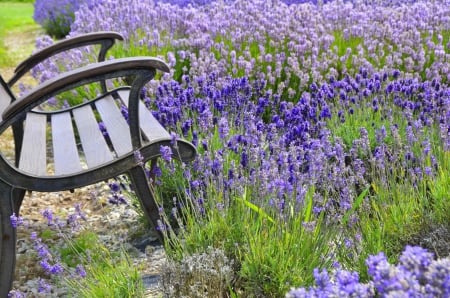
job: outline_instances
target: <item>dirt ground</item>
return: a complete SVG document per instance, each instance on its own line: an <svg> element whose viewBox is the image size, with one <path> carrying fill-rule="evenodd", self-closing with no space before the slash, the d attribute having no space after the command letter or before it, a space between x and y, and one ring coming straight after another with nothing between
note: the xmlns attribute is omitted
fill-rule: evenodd
<svg viewBox="0 0 450 298"><path fill-rule="evenodd" d="M33 52L35 48L35 42L37 37L43 35L43 30L36 26L37 27L30 27L23 30L11 32L5 36L4 43L7 49L7 52L10 58L12 65L5 67L0 67L0 73L4 80L11 78L14 72L14 68L21 62L30 56Z"/></svg>

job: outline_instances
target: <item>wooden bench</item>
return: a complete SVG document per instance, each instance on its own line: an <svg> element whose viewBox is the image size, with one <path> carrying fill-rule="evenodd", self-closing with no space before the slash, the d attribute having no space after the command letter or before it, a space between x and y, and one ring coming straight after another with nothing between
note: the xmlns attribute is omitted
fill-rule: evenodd
<svg viewBox="0 0 450 298"><path fill-rule="evenodd" d="M71 38L61 41L33 55L18 66L13 77L6 83L0 76L0 114L2 118L0 125L0 136L5 139L4 132L11 128L14 136L14 158L8 157L1 153L0 159L0 297L6 297L12 285L16 254L16 232L10 221L10 216L14 213L18 215L26 190L46 192L70 190L104 181L122 174L127 174L130 178L135 192L146 215L156 229L160 218L158 206L154 199L152 187L148 182L145 165L149 160L153 165L160 154L160 146L171 146L174 158L184 162L194 160L196 153L195 147L190 143L181 139L175 141L163 126L158 122L140 99L141 88L159 71L168 72L169 68L162 60L149 57L135 57L104 61L107 50L114 44L115 40L123 40L122 36L113 32L99 32ZM22 98L16 98L10 88L34 66L57 53L86 45L99 45L98 62L63 73L39 85ZM53 111L41 110L36 107L53 97L80 86L97 82L101 84L101 95L78 105ZM123 86L107 91L105 80L124 77L132 77L132 83L128 86ZM128 107L128 121L122 116L121 105ZM108 134L103 134L99 128L100 120L104 123Z"/></svg>

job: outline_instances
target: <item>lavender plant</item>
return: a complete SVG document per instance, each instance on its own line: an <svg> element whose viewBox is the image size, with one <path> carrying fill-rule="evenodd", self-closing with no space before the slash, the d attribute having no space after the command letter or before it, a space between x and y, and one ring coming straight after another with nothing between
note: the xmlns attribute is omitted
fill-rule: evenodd
<svg viewBox="0 0 450 298"><path fill-rule="evenodd" d="M213 71L220 75L249 76L266 79L274 91L294 99L299 97L299 91L307 88L311 82L322 83L332 76L338 78L348 74L354 75L360 67L366 68L369 73L399 69L411 76L432 80L438 78L447 81L449 29L446 20L447 6L442 1L422 2L400 6L382 6L357 2L332 1L321 6L296 4L288 6L280 1L235 1L231 2L213 1L203 6L183 7L150 1L144 5L139 2L127 2L130 11L116 9L122 6L119 0L104 1L97 5L80 7L72 34L102 30L117 30L126 36L130 43L129 54L145 53L164 56L178 75L185 73L193 76ZM115 19L127 20L123 22L104 22ZM413 38L416 42L411 44Z"/></svg>
<svg viewBox="0 0 450 298"><path fill-rule="evenodd" d="M265 257L275 256L265 239L277 239L278 234L265 231L251 215L256 210L269 222L274 221L292 233L300 233L297 238L306 244L306 237L302 228L287 228L299 217L307 227L311 221L313 230L323 234L334 226L343 225L338 233L342 238L326 238L314 243L307 252L322 250L322 263L329 253L320 249L337 241L335 247L343 252L333 251L348 267L361 262L361 257L382 250L395 257L399 247L422 227L425 207L431 207L422 194L427 181L431 181L437 165L430 166L432 152L423 136L433 137L433 144L445 144L447 138L427 133L439 130L433 123L443 120L439 111L431 112L433 104L419 105L413 115L400 98L406 99L416 93L397 94L397 100L400 108L396 116L392 111L392 105L382 109L373 105L373 98L388 96L393 84L405 81L394 76L376 75L372 78L358 79L361 85L380 84L368 97L366 89L358 90L355 96L358 100L349 114L339 111L346 105L330 94L344 94L345 80L310 88L315 92L304 95L296 105L264 93L264 82L254 82L253 87L247 79L231 79L219 85L217 76L212 75L192 83L186 76L182 88L175 82L164 84L158 88L154 102L156 118L167 127L178 128L198 146L201 157L195 162L193 170L184 175L191 181L186 193L201 223L197 227L193 218L187 219L187 237L184 233L182 251L188 253L209 245L222 247L241 264L241 274L249 280L260 277L261 268L248 273L247 264L263 264ZM331 130L328 125L335 116L341 125L361 125L357 136L346 145L342 140L339 131ZM279 277L273 264L281 264L285 273L287 266L280 260L272 260L262 268L271 268L273 275ZM247 231L245 225L233 224L231 230L225 225L247 218L244 222L253 222L255 230ZM248 214L237 207L240 197L248 193L252 194L245 200ZM382 126L373 125L388 116L390 135ZM426 84L416 92L432 93L435 88ZM253 290L268 283L260 280L252 285ZM263 118L266 108L271 110L271 119ZM327 226L316 225L323 214ZM300 215L312 209L309 220ZM278 254L280 243L290 243L280 239L276 242ZM348 231L356 228L356 233L348 238ZM246 264L246 255L255 256ZM415 124L418 129L408 126L408 121ZM403 137L399 132L399 126L404 128ZM367 109L362 118L357 114ZM422 124L420 119L426 119L428 125ZM385 229L373 230L376 225ZM448 96L446 91L437 95ZM309 195L314 198L309 205ZM350 94L355 90L346 88ZM300 247L300 243L289 247ZM277 283L285 285L287 280ZM313 193L307 194L313 188Z"/></svg>
<svg viewBox="0 0 450 298"><path fill-rule="evenodd" d="M74 20L74 14L75 12L83 1L66 0L62 1L44 1L38 0L34 2L34 14L33 19L38 23L45 29L46 33L56 38L62 38L66 36L70 31L70 27Z"/></svg>
<svg viewBox="0 0 450 298"><path fill-rule="evenodd" d="M49 229L38 233L33 230L30 234L30 239L33 245L37 260L42 271L38 284L37 292L40 296L51 295L56 295L56 286L63 285L70 295L81 297L100 297L104 296L113 297L143 297L143 291L142 280L136 268L131 268L130 261L125 251L115 252L108 249L99 240L96 234L87 230L81 225L81 221L86 221L86 214L81 210L81 206L77 204L64 220L50 209L46 209L41 213ZM12 224L16 229L20 226L31 226L27 220L13 213L10 218ZM48 245L48 230L53 235L49 238L64 238L64 245ZM28 297L28 294L17 290L11 290L9 297Z"/></svg>
<svg viewBox="0 0 450 298"><path fill-rule="evenodd" d="M155 172L155 188L162 206L161 214L165 219L161 227L168 240L167 252L173 260L180 262L213 248L222 251L233 266L235 279L229 280L230 293L244 296L282 296L292 287L305 286L291 294L331 296L337 292L363 296L414 293L445 293L445 282L431 286L425 276L439 264L444 279L449 267L442 250L436 259L417 248L402 249L433 224L448 225L448 188L450 124L449 54L450 48L449 5L444 1L412 1L406 4L395 1L322 1L318 3L294 1L211 1L202 5L186 5L180 2L107 0L82 5L77 12L71 35L100 30L117 30L126 37L126 43L113 54L117 57L132 55L158 55L170 64L173 72L151 82L143 93L143 100L161 124L197 145L198 157L191 166L174 164L166 147L161 148L162 158ZM54 69L45 67L37 74L43 77L51 77ZM417 270L412 268L415 259L425 261ZM342 268L332 269L335 262L341 263ZM400 265L391 265L400 256ZM317 288L307 288L316 280Z"/></svg>
<svg viewBox="0 0 450 298"><path fill-rule="evenodd" d="M438 260L433 259L433 254L420 247L415 247L407 246L400 257L397 265L390 264L383 253L369 257L366 262L371 280L366 283L360 282L357 272L353 272L347 271L342 268L338 268L330 275L327 270L314 270L315 282L315 287L293 289L287 293L286 297L296 298L305 297L332 297L336 296L355 297L389 297L393 296L400 297L447 297L450 293L450 258L445 258Z"/></svg>

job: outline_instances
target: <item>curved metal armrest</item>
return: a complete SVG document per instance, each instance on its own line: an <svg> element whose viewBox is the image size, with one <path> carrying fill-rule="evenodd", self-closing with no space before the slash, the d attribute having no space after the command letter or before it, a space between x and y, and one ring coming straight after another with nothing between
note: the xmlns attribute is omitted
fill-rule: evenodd
<svg viewBox="0 0 450 298"><path fill-rule="evenodd" d="M11 87L15 83L26 73L32 68L41 62L58 53L72 49L95 44L100 44L101 47L98 58L98 62L104 61L107 50L114 45L115 40L124 40L124 37L120 34L116 32L105 31L101 32L90 33L65 39L47 47L36 53L31 56L18 65L13 76L7 84Z"/></svg>
<svg viewBox="0 0 450 298"><path fill-rule="evenodd" d="M67 72L47 81L30 91L30 93L23 97L18 99L6 108L2 115L3 119L0 131L12 124L17 120L23 118L27 112L31 111L35 107L50 98L58 94L71 89L94 82L109 79L127 76L134 76L135 79L131 87L132 91L130 95L130 105L134 97L138 98L139 92L143 85L153 78L157 69L164 72L169 72L169 68L166 63L159 59L148 57L134 57L132 58L125 58L95 63Z"/></svg>

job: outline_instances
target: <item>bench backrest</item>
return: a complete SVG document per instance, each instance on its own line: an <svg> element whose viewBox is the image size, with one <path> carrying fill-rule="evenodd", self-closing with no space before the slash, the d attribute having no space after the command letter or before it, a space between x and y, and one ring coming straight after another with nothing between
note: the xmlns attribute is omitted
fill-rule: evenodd
<svg viewBox="0 0 450 298"><path fill-rule="evenodd" d="M19 168L24 172L38 176L68 175L91 169L114 160L119 157L132 152L132 146L129 126L121 111L121 106L128 106L129 88L120 88L97 99L79 106L63 110L57 113L52 112L34 111L28 113L24 123L23 145L20 155ZM153 116L151 112L145 107L144 103L140 102L140 125L144 143L171 139L170 135ZM100 129L100 121L103 125L106 135Z"/></svg>

